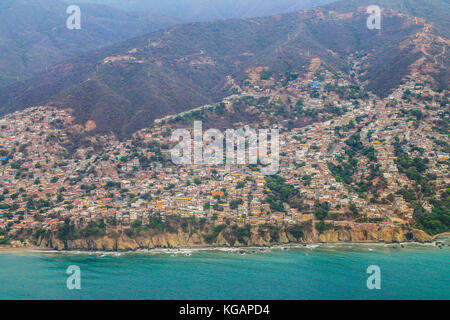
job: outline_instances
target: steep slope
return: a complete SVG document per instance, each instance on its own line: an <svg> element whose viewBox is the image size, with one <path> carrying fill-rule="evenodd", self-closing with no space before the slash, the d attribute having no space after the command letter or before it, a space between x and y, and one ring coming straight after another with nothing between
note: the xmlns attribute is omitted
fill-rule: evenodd
<svg viewBox="0 0 450 320"><path fill-rule="evenodd" d="M312 1L284 0L275 2L268 0L240 1L234 0L211 1L197 0L180 0L176 3L164 1L99 1L91 0L81 1L51 0L22 1L14 0L5 0L0 3L0 87L25 79L63 60L86 52L163 28L187 22L229 18L241 18L267 15L300 9L304 9L330 2L333 0ZM82 16L82 29L73 31L66 28L66 8L75 2L80 5Z"/></svg>
<svg viewBox="0 0 450 320"><path fill-rule="evenodd" d="M261 66L272 70L275 76L290 70L304 75L309 69L312 59L320 59L321 63L334 72L343 71L355 81L360 81L378 95L385 96L400 83L403 77L412 72L424 71L433 74L438 81L433 85L445 88L448 69L447 49L448 39L437 35L433 26L423 19L407 15L387 8L383 10L382 30L368 30L366 26L367 15L365 7L351 1L338 3L328 7L265 18L194 23L178 26L124 42L65 62L52 68L47 72L22 84L15 85L0 91L1 113L45 103L64 108L72 108L80 123L95 120L99 133L112 131L122 138L139 129L148 126L155 118L183 111L218 100L233 93L244 78L248 68ZM350 56L359 58L359 65L355 66L348 63ZM412 5L420 0L409 0ZM380 4L390 4L380 0Z"/></svg>

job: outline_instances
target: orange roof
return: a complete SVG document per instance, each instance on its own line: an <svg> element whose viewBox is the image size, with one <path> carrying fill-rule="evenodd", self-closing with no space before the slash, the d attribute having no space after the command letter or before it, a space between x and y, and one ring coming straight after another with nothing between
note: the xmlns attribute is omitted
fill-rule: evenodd
<svg viewBox="0 0 450 320"><path fill-rule="evenodd" d="M224 196L224 192L222 191L215 191L217 192L212 192L212 196L217 196L215 195Z"/></svg>

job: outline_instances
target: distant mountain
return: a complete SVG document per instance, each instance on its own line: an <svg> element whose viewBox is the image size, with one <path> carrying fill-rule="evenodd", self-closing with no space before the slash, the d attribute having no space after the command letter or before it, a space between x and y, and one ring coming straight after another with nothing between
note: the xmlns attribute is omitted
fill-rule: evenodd
<svg viewBox="0 0 450 320"><path fill-rule="evenodd" d="M430 7L420 16L416 17L405 11L398 11L398 1L370 0L370 4L379 4L383 9L382 30L368 30L367 25L366 1L343 1L321 8L264 18L241 20L226 20L182 25L130 40L71 59L28 81L0 90L0 109L3 113L34 105L49 104L64 108L72 108L81 123L94 119L100 132L114 131L119 137L125 137L139 129L147 126L156 118L169 114L185 111L204 104L213 102L233 93L235 83L240 83L245 77L245 70L251 67L263 66L271 69L275 75L289 71L305 74L313 58L320 59L325 67L332 71L343 71L349 78L360 82L379 96L385 96L402 81L403 77L412 72L426 72L434 77L435 85L445 89L448 85L448 36L444 21L439 21L436 27L429 23L435 21L432 13L441 10L448 14L448 7ZM417 8L428 0L404 0L410 7ZM350 56L359 59L358 75L348 62Z"/></svg>
<svg viewBox="0 0 450 320"><path fill-rule="evenodd" d="M212 20L216 19L254 17L307 8L331 2L332 0L219 0L212 1L198 0L177 0L173 1L161 0L135 0L131 1L99 0L71 1L65 0L1 0L0 8L0 87L14 82L23 80L65 59L99 48L167 27L187 22ZM82 16L82 30L68 30L65 25L69 15L65 12L68 6L76 3L80 5Z"/></svg>
<svg viewBox="0 0 450 320"><path fill-rule="evenodd" d="M78 0L78 2L85 2L102 4L127 11L133 11L146 12L151 18L158 19L162 17L166 19L173 19L181 23L208 21L219 19L253 18L291 12L301 10L308 9L335 1L336 0L230 0L130 0L126 1L122 0ZM65 0L70 3L73 0Z"/></svg>
<svg viewBox="0 0 450 320"><path fill-rule="evenodd" d="M433 24L438 30L440 32L448 34L450 31L450 19L449 21L450 4L448 0L372 0L343 0L332 3L327 6L330 10L342 11L346 11L345 6L362 6L377 5L383 8L389 8L408 15L423 18L429 23Z"/></svg>
<svg viewBox="0 0 450 320"><path fill-rule="evenodd" d="M66 21L69 16L66 12L68 5L61 0L1 0L0 8L0 86L8 84L28 77L70 57L156 30L169 24L157 24L151 21L147 16L118 10L103 5L93 4L81 4L82 30L69 30L66 26Z"/></svg>

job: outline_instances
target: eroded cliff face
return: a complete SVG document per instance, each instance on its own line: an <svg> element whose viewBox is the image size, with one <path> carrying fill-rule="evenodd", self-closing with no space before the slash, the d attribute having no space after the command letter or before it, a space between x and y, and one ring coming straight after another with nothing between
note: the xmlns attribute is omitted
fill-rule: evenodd
<svg viewBox="0 0 450 320"><path fill-rule="evenodd" d="M302 238L298 240L289 233L284 230L280 231L278 241L272 241L268 234L261 236L254 229L247 243L241 243L235 239L227 239L230 237L225 237L223 231L219 234L214 242L210 243L206 242L200 234L196 233L191 234L185 233L181 230L176 233L166 233L147 237L139 236L132 238L125 236L120 237L116 239L108 236L98 238L94 238L70 240L63 240L59 239L53 234L47 239L40 238L35 244L42 248L61 250L113 251L133 251L138 249L204 247L239 247L248 246L263 247L278 244L296 244L354 242L365 242L370 243L383 242L387 243L416 241L417 242L427 242L432 241L432 237L420 230L415 230L409 231L394 227L360 226L349 229L329 230L319 234L317 231L306 233Z"/></svg>
<svg viewBox="0 0 450 320"><path fill-rule="evenodd" d="M319 242L328 242L332 243L337 242L383 242L388 243L413 241L420 242L427 242L432 240L432 237L420 230L415 230L409 231L398 228L390 227L379 228L375 226L371 227L364 226L362 227L356 227L350 230L333 230L327 231L317 236Z"/></svg>

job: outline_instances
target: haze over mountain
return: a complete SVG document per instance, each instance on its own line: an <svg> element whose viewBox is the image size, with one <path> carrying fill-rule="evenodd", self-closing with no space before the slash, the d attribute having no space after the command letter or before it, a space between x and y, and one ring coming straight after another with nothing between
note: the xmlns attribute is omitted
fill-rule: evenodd
<svg viewBox="0 0 450 320"><path fill-rule="evenodd" d="M85 2L103 4L122 10L146 12L153 19L166 19L184 23L191 22L208 21L218 19L247 18L267 16L276 14L285 13L301 10L323 5L335 0L280 0L276 1L272 0L200 0L132 0L128 1L118 0L77 0L81 3ZM65 1L70 2L70 0Z"/></svg>
<svg viewBox="0 0 450 320"><path fill-rule="evenodd" d="M289 10L308 8L332 1L333 0L283 0L279 1L263 0L232 0L210 1L189 0L169 1L164 0L140 1L106 1L96 0L76 1L54 0L2 0L0 6L0 87L29 77L57 63L74 56L162 28L180 23L223 18L240 18L254 16L275 14ZM66 21L69 16L66 12L67 6L78 2L81 8L82 26L81 30L67 30Z"/></svg>
<svg viewBox="0 0 450 320"><path fill-rule="evenodd" d="M304 74L309 68L313 58L320 59L323 65L334 72L343 71L351 81L357 80L382 98L399 84L404 76L412 72L427 72L435 77L434 87L448 88L448 35L446 19L441 18L449 14L448 3L440 0L399 0L395 1L373 0L368 1L343 1L321 8L270 17L242 20L226 20L187 24L156 32L83 55L52 67L49 71L23 83L13 85L0 91L0 106L3 113L34 105L49 104L64 108L72 108L79 122L94 120L99 132L114 132L120 137L125 137L139 129L147 126L156 118L190 109L208 103L214 102L233 93L237 84L244 79L248 68L262 66L271 69L275 75L289 71ZM382 30L368 30L366 7L378 3L383 9ZM358 58L361 66L361 72L356 76L347 62L350 56Z"/></svg>
<svg viewBox="0 0 450 320"><path fill-rule="evenodd" d="M68 5L59 0L36 0L30 1L7 0L0 2L0 86L26 78L60 61L79 54L158 29L162 26L151 21L146 16L122 11L102 5L94 4L81 4L81 10L82 26L81 30L69 30L66 26L66 21L69 16L66 12Z"/></svg>
<svg viewBox="0 0 450 320"><path fill-rule="evenodd" d="M426 19L428 23L430 23L437 27L440 32L450 32L450 20L448 19L450 8L449 0L379 0L375 1L365 0L347 0L330 3L327 8L338 11L345 10L343 5L344 1L347 6L361 6L378 5L383 8L389 8L408 15L420 17Z"/></svg>

